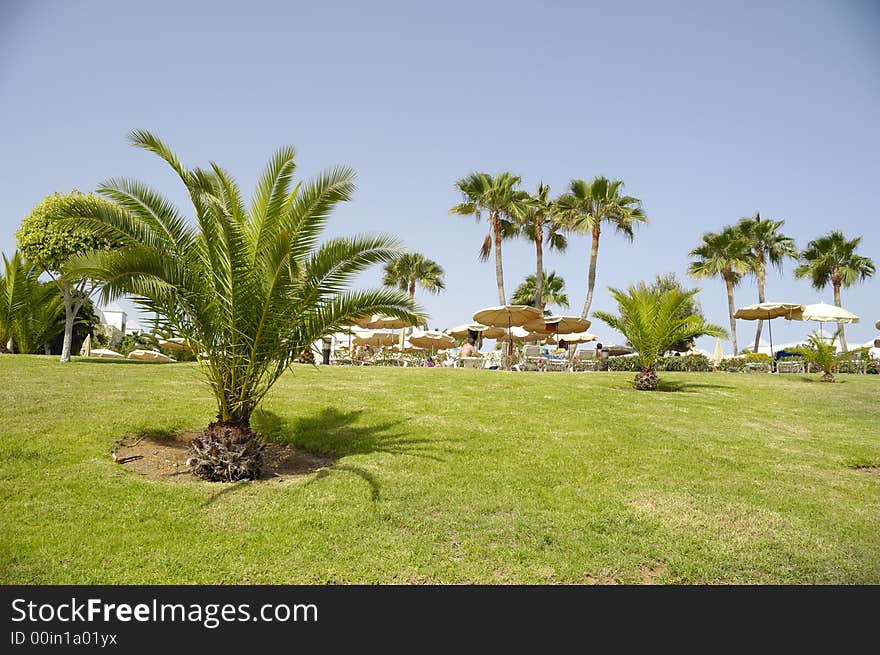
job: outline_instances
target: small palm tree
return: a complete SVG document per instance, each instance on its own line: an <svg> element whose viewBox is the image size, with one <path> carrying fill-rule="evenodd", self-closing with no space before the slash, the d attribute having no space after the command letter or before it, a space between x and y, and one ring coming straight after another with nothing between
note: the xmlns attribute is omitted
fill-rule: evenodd
<svg viewBox="0 0 880 655"><path fill-rule="evenodd" d="M805 362L816 367L823 372L821 382L834 382L834 377L833 373L838 363L847 357L845 353L837 354L834 343L839 333L839 330L829 342L816 333L811 334L808 338L808 345L795 348L792 350L802 356Z"/></svg>
<svg viewBox="0 0 880 655"><path fill-rule="evenodd" d="M528 276L534 279L534 291L532 299L528 300L515 292L516 299L511 300L515 304L530 304L543 310L545 304L543 290L545 282L544 277L543 261L544 243L548 244L550 249L560 252L564 252L567 246L567 240L562 231L562 227L556 202L549 198L550 186L541 183L527 205L521 221L521 227L525 236L536 245L536 272L534 276ZM566 298L565 306L569 305Z"/></svg>
<svg viewBox="0 0 880 655"><path fill-rule="evenodd" d="M722 327L704 321L701 317L694 315L682 316L682 309L692 303L698 289L686 291L676 288L660 291L643 284L629 286L627 291L609 288L619 307L619 315L596 311L595 316L623 334L638 354L641 369L635 378L635 388L641 390L656 390L659 381L655 369L660 357L677 343L703 336L723 337L727 335Z"/></svg>
<svg viewBox="0 0 880 655"><path fill-rule="evenodd" d="M384 269L383 285L391 287L395 287L408 293L411 302L414 301L416 288L417 285L426 291L436 294L445 289L444 272L443 268L435 262L418 253L405 253L386 263Z"/></svg>
<svg viewBox="0 0 880 655"><path fill-rule="evenodd" d="M621 180L611 181L604 177L598 175L589 183L580 179L572 180L569 186L569 191L561 196L557 202L560 213L567 229L582 234L590 234L592 238L588 276L588 289L582 317L587 318L591 305L595 286L598 251L602 227L608 223L632 242L634 235L634 226L639 223L646 223L648 219L641 207L641 202L638 198L620 195L624 185Z"/></svg>
<svg viewBox="0 0 880 655"><path fill-rule="evenodd" d="M542 290L541 300L537 308L546 313L545 307L549 305L563 307L569 307L569 299L565 291L565 280L554 271L543 274L544 284ZM515 290L511 300L512 304L521 305L531 305L534 301L537 283L535 275L528 275L524 280Z"/></svg>
<svg viewBox="0 0 880 655"><path fill-rule="evenodd" d="M484 212L488 214L489 232L480 249L479 255L480 261L486 261L494 249L496 280L498 291L499 304L506 305L506 296L504 286L502 252L502 240L518 235L519 229L518 223L523 217L530 199L528 192L517 189L521 178L505 172L494 176L484 173L474 173L457 181L455 185L464 197L464 201L450 209L451 214L474 216L479 221Z"/></svg>
<svg viewBox="0 0 880 655"><path fill-rule="evenodd" d="M722 277L726 285L731 336L734 354L738 353L734 300L734 289L751 267L748 245L740 231L728 225L719 233L707 233L703 235L701 245L690 251L689 255L696 259L688 268L689 275L696 278Z"/></svg>
<svg viewBox="0 0 880 655"><path fill-rule="evenodd" d="M39 278L40 272L37 268L26 263L19 252L15 252L10 260L2 254L3 267L0 271L0 345L10 352L35 353L45 349L49 343L64 331L64 302L60 292L54 285L40 282Z"/></svg>
<svg viewBox="0 0 880 655"><path fill-rule="evenodd" d="M365 315L380 313L419 323L421 318L406 295L394 290L350 291L351 278L373 265L384 263L402 254L398 243L388 236L361 236L318 241L334 206L350 199L354 189L354 173L348 168L335 168L308 182L291 185L296 166L293 147L281 148L261 176L252 202L246 206L236 183L225 170L212 163L210 168L187 169L164 143L148 132L133 132L131 143L154 153L167 162L183 184L194 209L195 227L159 193L136 181L112 178L97 190L111 202L97 203L85 197L70 199L62 217L85 224L123 244L118 251L90 252L69 262L72 270L104 282L104 300L130 294L143 309L157 314L165 328L184 338L195 352L204 353L198 362L217 400L217 421L192 443L191 465L197 474L210 479L234 480L258 477L261 471L263 444L249 426L252 413L289 365L318 339Z"/></svg>
<svg viewBox="0 0 880 655"><path fill-rule="evenodd" d="M780 228L784 225L784 221L777 221L762 218L757 212L753 218L743 218L738 222L737 227L748 245L753 262L752 271L756 278L758 290L758 299L760 303L765 302L765 286L767 265L769 264L781 271L785 259L796 259L798 252L793 239L780 233ZM762 332L763 321L758 320L753 351L757 353Z"/></svg>
<svg viewBox="0 0 880 655"><path fill-rule="evenodd" d="M840 292L842 287L848 287L872 277L876 271L874 262L869 258L856 254L861 237L848 240L841 231L836 230L809 242L806 248L800 255L802 263L795 269L795 277L800 278L810 278L813 287L820 291L830 284L833 289L835 306L842 307ZM847 347L843 323L838 325L842 352L847 352Z"/></svg>

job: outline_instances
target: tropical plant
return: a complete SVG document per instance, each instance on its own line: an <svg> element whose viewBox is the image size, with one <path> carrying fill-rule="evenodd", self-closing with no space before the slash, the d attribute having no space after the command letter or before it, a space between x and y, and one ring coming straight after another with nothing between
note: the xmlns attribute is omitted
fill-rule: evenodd
<svg viewBox="0 0 880 655"><path fill-rule="evenodd" d="M518 235L520 222L531 199L527 192L517 189L522 179L507 172L493 176L487 173L474 173L457 181L455 185L464 197L464 201L450 209L451 214L474 216L479 221L485 211L488 216L489 232L480 249L479 255L480 261L486 261L494 250L496 281L500 306L506 304L502 256L502 240Z"/></svg>
<svg viewBox="0 0 880 655"><path fill-rule="evenodd" d="M707 233L702 236L702 244L690 251L689 256L697 259L689 265L688 274L696 278L706 278L721 277L726 285L731 336L734 354L738 353L734 300L734 289L742 279L745 273L751 270L751 260L747 244L740 231L731 226L727 226L719 233Z"/></svg>
<svg viewBox="0 0 880 655"><path fill-rule="evenodd" d="M674 273L670 272L662 275L657 274L653 282L649 283L641 282L639 285L656 292L663 293L674 288L680 291L685 291L683 284ZM678 317L683 318L690 316L696 316L702 320L705 320L700 303L694 295L690 300L679 308ZM684 352L693 348L695 344L694 338L674 344L670 349L679 352Z"/></svg>
<svg viewBox="0 0 880 655"><path fill-rule="evenodd" d="M236 183L226 171L212 162L209 168L187 169L165 143L146 131L135 131L129 136L133 145L151 151L167 162L186 188L196 218L193 227L171 203L146 185L130 179L110 179L97 190L108 202L96 202L88 197L70 198L61 214L69 221L80 222L124 246L116 251L96 251L75 257L69 265L77 274L104 282L102 296L108 301L127 293L144 310L158 315L163 327L184 338L193 351L202 353L199 363L217 401L217 421L192 442L190 464L196 474L209 479L231 480L258 477L262 468L263 443L249 426L252 413L288 366L316 340L367 314L380 313L415 322L422 318L405 294L394 290L353 291L348 286L353 277L373 265L388 262L402 253L397 241L385 235L318 240L334 206L350 199L355 187L353 170L340 167L323 173L311 181L291 185L296 165L293 147L280 148L259 179L253 200L247 208Z"/></svg>
<svg viewBox="0 0 880 655"><path fill-rule="evenodd" d="M809 336L807 345L794 348L793 351L802 357L806 363L817 368L823 372L821 382L834 382L833 374L837 364L849 356L845 353L836 353L835 341L840 333L838 330L829 342L818 333L814 333Z"/></svg>
<svg viewBox="0 0 880 655"><path fill-rule="evenodd" d="M534 292L531 300L525 301L522 295L511 301L515 304L530 304L543 310L545 303L543 290L545 281L543 264L544 246L545 241L551 250L562 252L567 248L567 240L562 231L562 227L556 202L549 198L550 186L540 183L535 193L525 207L525 211L520 221L520 226L524 235L535 244L536 252L536 272L534 277ZM564 306L568 306L567 297Z"/></svg>
<svg viewBox="0 0 880 655"><path fill-rule="evenodd" d="M445 289L444 272L443 268L435 262L418 253L405 253L386 263L384 267L384 274L383 285L391 287L395 287L408 293L410 301L414 301L416 288L417 285L426 291L436 294Z"/></svg>
<svg viewBox="0 0 880 655"><path fill-rule="evenodd" d="M63 315L63 300L57 288L53 285L39 281L39 270L25 262L20 253L16 251L10 260L2 254L3 269L0 273L0 343L10 352L28 353L45 352L52 339L64 329Z"/></svg>
<svg viewBox="0 0 880 655"><path fill-rule="evenodd" d="M724 329L693 315L681 317L681 309L692 301L698 290L685 291L675 288L664 291L654 290L643 284L629 286L626 291L614 288L609 289L618 304L619 316L600 311L594 312L595 316L623 334L636 351L641 370L635 376L635 388L641 390L656 390L659 381L656 372L658 362L664 353L677 343L703 336L726 336Z"/></svg>
<svg viewBox="0 0 880 655"><path fill-rule="evenodd" d="M598 175L590 183L580 179L570 181L569 191L561 196L557 202L559 212L566 228L573 232L591 235L592 239L588 275L588 289L582 317L587 318L592 302L595 285L599 243L603 224L609 224L631 241L634 237L634 226L639 223L646 223L648 219L641 206L641 201L637 198L621 194L624 184L621 180L611 181L604 177Z"/></svg>
<svg viewBox="0 0 880 655"><path fill-rule="evenodd" d="M759 304L765 302L765 289L767 265L771 265L781 271L785 258L797 259L798 252L793 239L779 232L785 222L762 218L757 212L754 217L740 219L736 226L742 235L748 247L752 262L751 271L755 276L757 284ZM758 351L764 321L758 319L754 347L754 351Z"/></svg>
<svg viewBox="0 0 880 655"><path fill-rule="evenodd" d="M569 299L565 291L565 280L554 271L543 275L544 283L540 303L537 308L546 313L545 306L550 305L560 307L569 307ZM524 280L515 290L511 299L512 304L521 305L532 305L534 302L537 284L536 275L528 275Z"/></svg>
<svg viewBox="0 0 880 655"><path fill-rule="evenodd" d="M35 265L49 275L62 294L65 312L64 337L60 362L70 362L74 324L84 302L97 288L96 282L80 274L73 273L67 266L68 260L75 255L98 249L110 249L116 244L93 232L86 226L70 222L63 222L55 219L70 200L101 204L102 200L94 196L84 196L76 190L67 195L57 194L49 196L39 203L23 221L16 235L19 249L28 262Z"/></svg>
<svg viewBox="0 0 880 655"><path fill-rule="evenodd" d="M795 269L795 277L800 278L809 278L813 287L820 291L830 284L833 288L834 304L841 308L841 288L852 286L873 276L876 271L874 262L869 258L856 253L862 237L847 239L841 231L836 230L809 242L805 250L800 253L801 264ZM841 349L846 353L847 347L843 323L839 323L838 328L840 337Z"/></svg>

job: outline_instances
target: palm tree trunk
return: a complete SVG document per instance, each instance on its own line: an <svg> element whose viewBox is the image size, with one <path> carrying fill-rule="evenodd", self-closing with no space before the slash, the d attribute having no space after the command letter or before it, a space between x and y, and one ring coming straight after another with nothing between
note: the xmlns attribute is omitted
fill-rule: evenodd
<svg viewBox="0 0 880 655"><path fill-rule="evenodd" d="M62 352L60 359L60 363L65 363L70 362L72 342L72 337L75 315L74 316L72 296L69 282L64 282L62 286L62 292L65 310L65 323Z"/></svg>
<svg viewBox="0 0 880 655"><path fill-rule="evenodd" d="M759 264L759 268L756 275L757 281L759 303L765 302L765 280L766 274L762 264ZM759 344L762 332L763 320L757 320L757 327L754 348L754 352L758 353Z"/></svg>
<svg viewBox="0 0 880 655"><path fill-rule="evenodd" d="M592 242L590 259L588 277L588 289L587 296L584 308L582 312L582 318L587 319L592 302L594 290L596 273L596 268L600 235L600 227L597 221L593 229L592 236Z"/></svg>
<svg viewBox="0 0 880 655"><path fill-rule="evenodd" d="M734 289L732 279L727 275L724 277L727 291L729 316L731 331L731 335L733 347L733 355L736 355L738 351L738 346L736 330L736 320L734 317L735 312L734 305Z"/></svg>
<svg viewBox="0 0 880 655"><path fill-rule="evenodd" d="M840 336L840 343L842 352L847 352L848 348L845 336L844 327L844 323L838 323L838 328ZM837 307L842 307L840 295L840 290L841 286L839 283L834 285L834 302Z"/></svg>
<svg viewBox="0 0 880 655"><path fill-rule="evenodd" d="M416 284L415 280L411 280L408 288L410 303L414 303L415 292L416 288Z"/></svg>
<svg viewBox="0 0 880 655"><path fill-rule="evenodd" d="M493 213L490 217L493 234L495 260L496 280L500 305L506 305L506 296L504 288L502 254L502 236L500 218L497 213Z"/></svg>
<svg viewBox="0 0 880 655"><path fill-rule="evenodd" d="M537 226L538 228L535 233L536 255L535 302L535 307L543 310L543 286L544 282L543 277L543 226Z"/></svg>

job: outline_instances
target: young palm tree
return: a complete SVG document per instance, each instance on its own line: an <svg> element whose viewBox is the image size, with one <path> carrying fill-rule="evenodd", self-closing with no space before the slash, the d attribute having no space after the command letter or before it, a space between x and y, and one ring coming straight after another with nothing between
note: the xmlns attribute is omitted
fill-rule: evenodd
<svg viewBox="0 0 880 655"><path fill-rule="evenodd" d="M659 381L655 369L657 362L661 356L675 344L705 335L723 337L727 333L719 326L705 322L696 315L682 316L682 308L692 303L698 289L687 291L675 288L662 291L653 289L647 285L632 285L625 291L609 288L619 307L619 316L597 310L594 315L623 334L638 354L641 369L635 378L635 388L641 390L656 390Z"/></svg>
<svg viewBox="0 0 880 655"><path fill-rule="evenodd" d="M834 342L838 336L839 332L834 335L830 343L816 333L810 335L808 339L808 345L794 348L794 352L802 356L805 362L818 368L823 372L821 382L834 382L834 377L833 373L838 362L843 361L847 357L845 353L837 354Z"/></svg>
<svg viewBox="0 0 880 655"><path fill-rule="evenodd" d="M541 298L538 308L544 313L546 305L569 307L569 300L565 290L565 280L554 271L547 274L545 271L543 276L544 282ZM533 304L537 285L536 275L528 275L524 280L515 290L511 300L512 304L523 305Z"/></svg>
<svg viewBox="0 0 880 655"><path fill-rule="evenodd" d="M110 179L97 190L109 203L74 198L67 204L62 217L85 224L123 244L119 251L90 252L69 262L72 270L104 282L104 300L131 294L142 308L161 317L162 325L185 339L194 351L203 353L199 362L217 401L217 420L193 443L190 463L197 474L210 479L247 479L260 475L263 444L250 427L251 414L292 361L318 339L365 315L380 313L418 322L421 318L406 295L396 290L353 291L347 287L354 276L373 265L386 262L402 254L398 243L388 236L360 236L318 241L334 206L350 199L355 187L353 171L337 167L308 182L291 185L296 165L293 147L282 148L274 155L260 179L252 202L246 207L236 182L221 167L187 169L164 143L148 132L136 131L131 134L132 145L152 151L168 163L184 185L194 210L194 226L166 199L142 183L126 179Z"/></svg>
<svg viewBox="0 0 880 655"><path fill-rule="evenodd" d="M595 285L597 260L600 237L603 224L609 224L631 241L634 237L634 226L638 223L644 223L648 220L641 207L641 202L638 198L619 195L624 185L621 180L611 181L604 177L598 176L590 182L578 179L571 181L568 192L558 199L558 205L568 229L583 234L591 234L592 238L588 277L588 289L582 317L587 318L591 306Z"/></svg>
<svg viewBox="0 0 880 655"><path fill-rule="evenodd" d="M784 221L777 221L762 218L757 212L753 218L742 218L736 226L740 231L748 245L753 262L752 271L756 278L758 290L758 299L760 303L765 302L765 287L767 263L781 271L785 258L796 259L798 253L793 239L780 233L780 228L784 225ZM763 322L758 319L754 347L754 352L758 352L759 345L762 332Z"/></svg>
<svg viewBox="0 0 880 655"><path fill-rule="evenodd" d="M500 305L506 304L506 296L504 288L502 253L502 241L518 234L518 223L522 218L530 200L529 193L516 189L522 179L507 172L493 176L486 173L474 173L456 182L455 186L464 195L464 201L450 209L450 214L465 215L473 215L478 221L484 212L488 213L489 232L481 247L479 256L481 261L486 261L494 249L496 281Z"/></svg>
<svg viewBox="0 0 880 655"><path fill-rule="evenodd" d="M395 287L409 294L410 302L414 301L416 288L417 285L426 291L437 294L446 288L443 277L445 273L442 267L435 262L418 253L405 253L386 263L384 269L383 285L391 287Z"/></svg>
<svg viewBox="0 0 880 655"><path fill-rule="evenodd" d="M724 280L727 292L730 330L734 354L738 353L734 300L734 288L751 268L751 260L747 243L740 231L731 226L727 226L719 233L707 233L703 235L701 245L690 251L689 256L697 259L689 265L688 274L696 278L705 278L720 277Z"/></svg>
<svg viewBox="0 0 880 655"><path fill-rule="evenodd" d="M40 272L37 268L26 263L18 251L9 259L2 255L3 265L0 274L0 345L10 352L35 353L44 350L49 342L64 331L64 303L62 295L54 285L40 282L39 278Z"/></svg>
<svg viewBox="0 0 880 655"><path fill-rule="evenodd" d="M525 212L521 220L521 228L526 237L536 245L536 272L534 276L528 276L534 279L534 293L531 300L525 300L523 296L518 296L519 300L513 300L514 304L529 304L542 309L545 304L543 290L544 285L543 248L545 242L549 245L550 249L562 252L567 248L567 240L562 231L562 226L555 201L549 198L550 186L541 183L525 208Z"/></svg>
<svg viewBox="0 0 880 655"><path fill-rule="evenodd" d="M796 268L795 273L796 278L810 278L813 287L820 291L830 284L833 289L835 306L841 307L840 291L842 287L849 287L874 275L876 270L874 262L870 258L855 254L862 237L847 240L841 231L835 230L808 243L806 248L799 256L803 263ZM842 351L846 353L847 347L843 323L838 324Z"/></svg>

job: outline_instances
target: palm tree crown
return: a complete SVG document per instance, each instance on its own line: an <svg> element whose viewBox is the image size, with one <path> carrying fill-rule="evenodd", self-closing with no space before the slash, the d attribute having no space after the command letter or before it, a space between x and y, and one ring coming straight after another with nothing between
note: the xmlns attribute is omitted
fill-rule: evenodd
<svg viewBox="0 0 880 655"><path fill-rule="evenodd" d="M502 248L502 241L519 233L518 222L524 214L530 198L527 192L517 189L521 179L508 172L501 173L494 176L479 171L457 181L455 185L464 197L464 201L450 209L451 214L474 216L478 221L486 212L489 225L489 233L484 240L479 253L481 261L486 261L494 249L497 287L500 305L506 304L503 275Z"/></svg>
<svg viewBox="0 0 880 655"><path fill-rule="evenodd" d="M544 271L541 301L538 308L544 311L546 306L569 307L569 299L565 291L565 280L553 271L548 274ZM536 275L528 275L514 292L511 300L512 304L523 305L528 305L533 303L536 291Z"/></svg>
<svg viewBox="0 0 880 655"><path fill-rule="evenodd" d="M833 290L835 306L841 307L841 288L848 287L872 277L876 271L874 262L869 258L855 253L862 238L858 237L848 240L841 231L836 230L809 242L806 248L800 255L802 263L795 269L795 277L800 278L809 278L813 287L820 291L830 284ZM842 322L839 326L840 339L842 350L847 351L847 345Z"/></svg>
<svg viewBox="0 0 880 655"><path fill-rule="evenodd" d="M405 253L386 263L384 269L383 285L391 287L395 287L408 293L411 300L414 298L417 285L429 293L439 293L445 289L444 272L443 268L435 262L418 253Z"/></svg>
<svg viewBox="0 0 880 655"><path fill-rule="evenodd" d="M638 223L646 223L648 219L641 206L641 201L637 198L620 194L624 185L621 180L611 181L604 177L598 175L590 183L580 179L572 180L569 186L569 191L558 199L558 205L568 230L575 232L592 235L592 241L588 277L588 291L582 315L586 319L591 306L595 285L599 241L603 224L609 224L631 241L634 237L634 226Z"/></svg>
<svg viewBox="0 0 880 655"><path fill-rule="evenodd" d="M421 318L405 294L391 290L352 291L347 287L354 276L373 265L386 262L402 253L397 241L387 236L359 236L318 241L334 206L350 199L355 188L353 170L340 167L323 173L313 180L291 185L296 166L294 149L286 146L276 153L261 176L252 203L247 207L233 178L213 162L209 168L187 169L165 144L147 131L132 132L131 143L156 154L168 163L184 185L194 210L194 226L167 200L143 183L126 179L110 179L97 190L111 203L97 203L85 197L69 201L64 218L79 221L125 244L118 252L91 252L71 260L71 268L102 282L105 301L128 293L141 307L160 316L164 327L185 339L196 352L201 352L200 365L217 399L219 423L247 427L252 412L287 367L319 338L364 315L380 313L416 321Z"/></svg>
<svg viewBox="0 0 880 655"><path fill-rule="evenodd" d="M734 353L738 352L734 302L734 288L748 271L753 269L748 244L739 230L728 225L720 233L707 233L703 235L701 244L688 254L695 259L688 268L688 274L696 278L706 278L719 277L723 279L727 290L730 330Z"/></svg>

